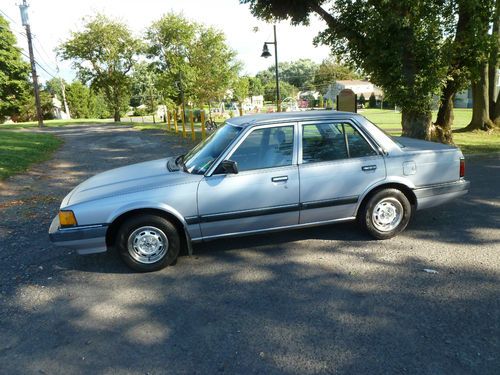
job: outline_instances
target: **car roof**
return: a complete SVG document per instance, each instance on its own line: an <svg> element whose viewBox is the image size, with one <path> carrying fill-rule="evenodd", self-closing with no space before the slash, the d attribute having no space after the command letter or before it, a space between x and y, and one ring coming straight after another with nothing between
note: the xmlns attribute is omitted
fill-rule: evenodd
<svg viewBox="0 0 500 375"><path fill-rule="evenodd" d="M263 114L257 114L235 117L227 120L227 123L232 125L244 127L273 123L314 120L325 119L346 119L355 117L360 115L350 112L344 112L332 110L310 110L308 111L284 112L267 113Z"/></svg>

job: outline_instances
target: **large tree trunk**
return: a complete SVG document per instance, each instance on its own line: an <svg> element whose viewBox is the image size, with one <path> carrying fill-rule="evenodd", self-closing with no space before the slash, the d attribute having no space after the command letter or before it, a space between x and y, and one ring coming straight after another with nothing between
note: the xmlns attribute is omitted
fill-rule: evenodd
<svg viewBox="0 0 500 375"><path fill-rule="evenodd" d="M448 80L442 94L436 120L432 129L431 138L437 140L442 143L453 144L452 127L454 117L453 112L453 100L457 89L453 80Z"/></svg>
<svg viewBox="0 0 500 375"><path fill-rule="evenodd" d="M480 76L479 80L472 82L473 108L473 113L471 121L464 130L470 131L475 130L491 130L494 126L489 115L489 103L488 99L489 95L488 84L488 64L482 64L480 71Z"/></svg>
<svg viewBox="0 0 500 375"><path fill-rule="evenodd" d="M402 128L403 130L402 135L408 137L420 139L431 140L431 126L432 114L430 110L426 111L405 110L403 107L402 114Z"/></svg>
<svg viewBox="0 0 500 375"><path fill-rule="evenodd" d="M497 89L499 62L500 36L500 0L496 0L496 8L493 21L492 34L492 39L493 45L490 53L488 78L489 82L489 111L491 120L499 125L497 120L500 116L500 114L497 109L498 107L498 87Z"/></svg>
<svg viewBox="0 0 500 375"><path fill-rule="evenodd" d="M490 117L495 125L498 127L500 127L500 90L497 95L495 106L493 114L490 114Z"/></svg>
<svg viewBox="0 0 500 375"><path fill-rule="evenodd" d="M119 122L121 121L120 110L119 108L115 108L114 111L114 122Z"/></svg>

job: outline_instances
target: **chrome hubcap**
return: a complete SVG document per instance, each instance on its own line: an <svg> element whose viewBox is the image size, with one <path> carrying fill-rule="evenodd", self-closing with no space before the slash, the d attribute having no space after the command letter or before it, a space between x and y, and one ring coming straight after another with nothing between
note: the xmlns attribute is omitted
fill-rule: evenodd
<svg viewBox="0 0 500 375"><path fill-rule="evenodd" d="M168 240L163 231L155 227L145 226L137 229L131 233L128 239L128 252L132 258L141 263L149 264L156 262L164 257L168 250Z"/></svg>
<svg viewBox="0 0 500 375"><path fill-rule="evenodd" d="M372 215L372 222L376 229L382 232L386 232L394 230L401 222L403 217L403 213L404 209L400 202L394 198L384 198L375 205Z"/></svg>

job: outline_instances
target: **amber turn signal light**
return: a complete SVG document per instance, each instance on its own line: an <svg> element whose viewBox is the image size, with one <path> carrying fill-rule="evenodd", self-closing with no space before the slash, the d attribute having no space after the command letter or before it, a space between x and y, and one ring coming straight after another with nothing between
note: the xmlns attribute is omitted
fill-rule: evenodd
<svg viewBox="0 0 500 375"><path fill-rule="evenodd" d="M73 212L69 210L67 211L61 211L63 210L59 211L59 220L61 227L67 227L76 226L77 222Z"/></svg>

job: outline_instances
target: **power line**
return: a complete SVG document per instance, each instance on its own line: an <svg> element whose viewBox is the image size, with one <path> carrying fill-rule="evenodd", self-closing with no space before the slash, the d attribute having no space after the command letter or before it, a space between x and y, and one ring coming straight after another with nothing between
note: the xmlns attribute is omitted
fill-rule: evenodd
<svg viewBox="0 0 500 375"><path fill-rule="evenodd" d="M53 78L57 79L57 77L56 77L46 70L38 61L34 60L36 65L40 67L43 71ZM23 52L25 51L20 51L20 53L24 56L29 59L29 57L28 55Z"/></svg>

